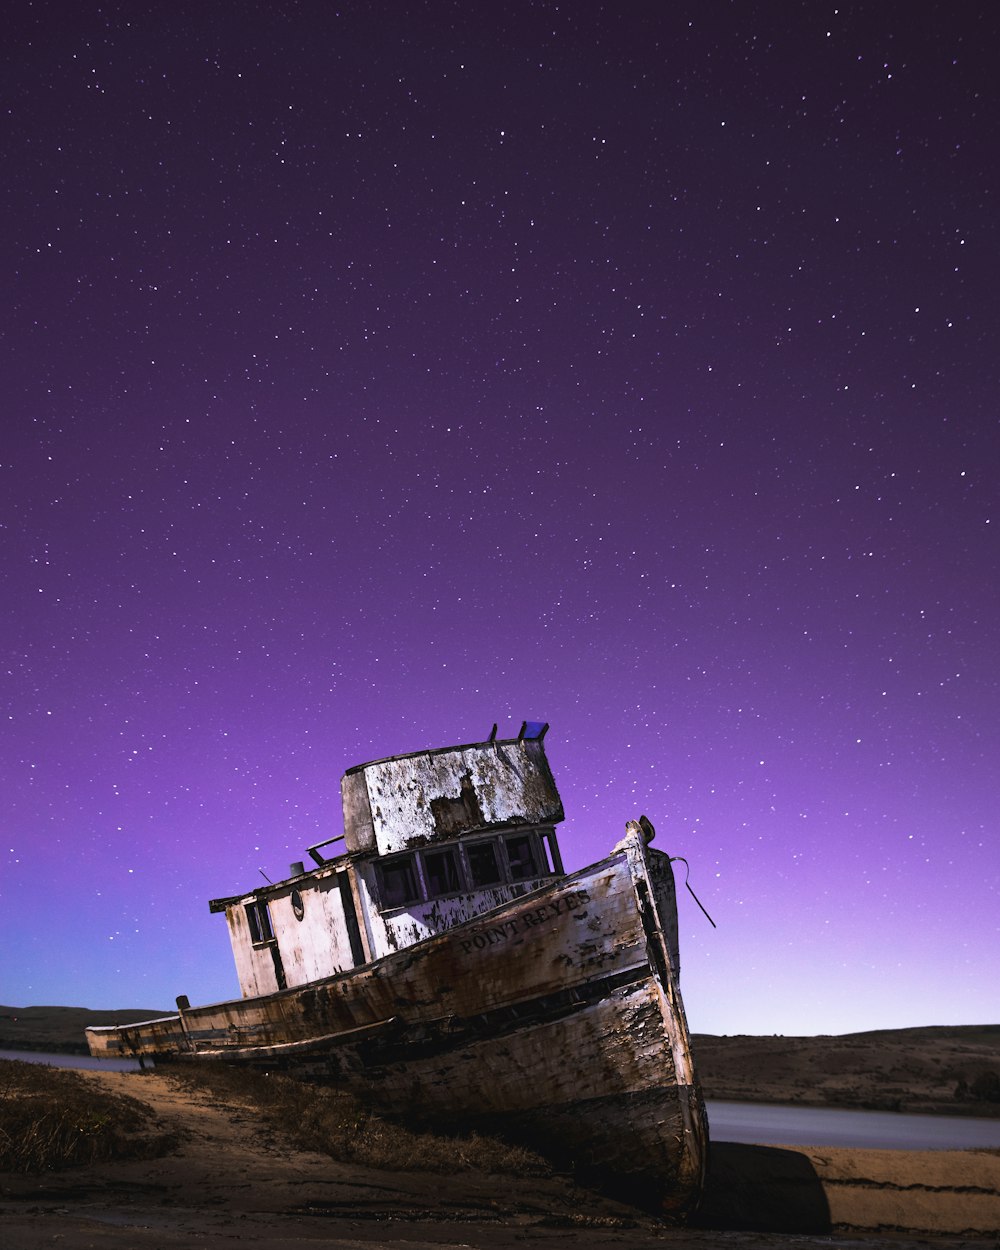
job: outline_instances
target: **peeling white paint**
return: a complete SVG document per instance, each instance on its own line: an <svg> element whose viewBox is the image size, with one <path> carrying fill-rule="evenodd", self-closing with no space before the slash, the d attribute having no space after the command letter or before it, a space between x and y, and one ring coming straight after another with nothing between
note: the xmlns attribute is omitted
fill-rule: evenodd
<svg viewBox="0 0 1000 1250"><path fill-rule="evenodd" d="M383 856L472 831L506 826L552 824L563 820L563 810L539 739L524 739L480 744L377 761L350 771L341 783L348 849L374 849Z"/></svg>

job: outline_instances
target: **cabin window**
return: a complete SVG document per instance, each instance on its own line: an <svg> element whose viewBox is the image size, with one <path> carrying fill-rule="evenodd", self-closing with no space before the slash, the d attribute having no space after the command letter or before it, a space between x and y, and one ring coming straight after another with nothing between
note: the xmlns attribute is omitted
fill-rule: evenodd
<svg viewBox="0 0 1000 1250"><path fill-rule="evenodd" d="M562 874L563 870L562 863L554 830L548 830L541 833L540 840L548 872L555 875Z"/></svg>
<svg viewBox="0 0 1000 1250"><path fill-rule="evenodd" d="M304 904L302 896L298 889L292 889L290 897L290 901L293 913L298 921L302 921L304 917Z"/></svg>
<svg viewBox="0 0 1000 1250"><path fill-rule="evenodd" d="M403 906L419 899L420 895L412 856L402 856L396 859L381 862L378 866L382 907L387 908Z"/></svg>
<svg viewBox="0 0 1000 1250"><path fill-rule="evenodd" d="M466 850L472 882L474 887L482 887L500 882L502 876L498 862L494 843L485 841L466 845Z"/></svg>
<svg viewBox="0 0 1000 1250"><path fill-rule="evenodd" d="M246 917L253 944L262 944L273 940L273 930L271 925L267 902L263 900L255 900L245 905Z"/></svg>
<svg viewBox="0 0 1000 1250"><path fill-rule="evenodd" d="M520 835L507 838L505 842L510 871L511 881L519 881L541 876L532 840L529 835Z"/></svg>
<svg viewBox="0 0 1000 1250"><path fill-rule="evenodd" d="M454 849L447 849L437 852L425 853L423 857L424 873L429 897L436 897L447 894L459 892L461 885L456 857Z"/></svg>

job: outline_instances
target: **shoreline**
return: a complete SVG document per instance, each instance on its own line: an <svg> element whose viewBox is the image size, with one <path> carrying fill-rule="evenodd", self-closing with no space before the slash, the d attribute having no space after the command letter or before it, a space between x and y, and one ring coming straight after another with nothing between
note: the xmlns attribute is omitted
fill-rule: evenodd
<svg viewBox="0 0 1000 1250"><path fill-rule="evenodd" d="M795 1110L871 1112L903 1117L914 1116L1000 1120L1000 1104L951 1103L941 1102L911 1105L887 1106L874 1102L772 1095L766 1093L728 1092L704 1092L705 1102L765 1106ZM0 1056L16 1060L28 1056L22 1061L44 1063L46 1059L33 1057L50 1054L61 1059L93 1060L94 1070L114 1070L109 1066L114 1060L93 1059L87 1047L68 1044L60 1046L43 1043L29 1045L22 1041L15 1045L0 1038ZM160 1060L155 1066L161 1070L169 1070L169 1061ZM142 1071L137 1060L133 1071ZM59 1065L74 1068L72 1062ZM88 1070L82 1065L78 1070Z"/></svg>
<svg viewBox="0 0 1000 1250"><path fill-rule="evenodd" d="M756 1106L807 1112L846 1112L916 1118L968 1121L984 1120L1000 1122L1000 1104L926 1104L888 1107L853 1101L841 1101L744 1094L729 1094L705 1093L705 1103L739 1106ZM148 1071L170 1072L170 1060L147 1060L145 1067L137 1060L94 1059L87 1049L55 1048L40 1044L33 1047L7 1045L0 1041L0 1058L42 1064L51 1056L57 1066L79 1071L119 1071L140 1075ZM967 1147L956 1146L943 1148L961 1150ZM73 1060L81 1061L78 1066Z"/></svg>

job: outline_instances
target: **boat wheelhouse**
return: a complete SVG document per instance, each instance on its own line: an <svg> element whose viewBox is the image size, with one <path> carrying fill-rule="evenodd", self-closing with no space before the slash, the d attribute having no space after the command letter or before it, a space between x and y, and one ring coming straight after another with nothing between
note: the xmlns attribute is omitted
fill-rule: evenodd
<svg viewBox="0 0 1000 1250"><path fill-rule="evenodd" d="M307 848L312 864L292 863L289 879L209 903L212 912L225 912L242 996L259 996L298 986L368 963L502 906L564 874L555 829L565 816L544 751L545 723L525 722L516 738L479 743L390 757L350 768L341 779L344 833Z"/></svg>

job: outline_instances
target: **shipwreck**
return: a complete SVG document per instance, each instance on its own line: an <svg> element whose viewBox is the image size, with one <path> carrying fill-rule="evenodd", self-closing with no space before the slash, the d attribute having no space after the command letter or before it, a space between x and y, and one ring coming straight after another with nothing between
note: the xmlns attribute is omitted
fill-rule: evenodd
<svg viewBox="0 0 1000 1250"><path fill-rule="evenodd" d="M242 998L195 1008L180 996L177 1014L129 1026L89 1028L86 1035L92 1055L225 1060L342 1084L388 1115L451 1130L473 1128L526 1141L600 1184L680 1216L695 1208L703 1184L709 1135L680 993L676 900L671 858L649 846L654 832L645 817L627 823L625 835L604 860L566 874L555 831L565 814L544 751L544 723L526 722L517 737L487 741L390 757L350 768L341 779L344 833L308 848L311 864L293 863L288 879L210 902L211 912L225 914Z"/></svg>

